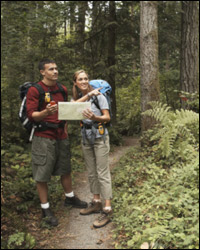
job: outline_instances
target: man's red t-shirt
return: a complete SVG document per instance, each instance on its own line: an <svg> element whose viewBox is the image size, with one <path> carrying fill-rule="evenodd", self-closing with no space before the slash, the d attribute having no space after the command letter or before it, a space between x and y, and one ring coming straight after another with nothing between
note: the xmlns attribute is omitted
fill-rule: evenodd
<svg viewBox="0 0 200 250"><path fill-rule="evenodd" d="M28 90L26 103L27 107L27 114L28 118L32 121L34 121L32 117L33 112L38 111L39 101L39 94L38 90L34 87L30 87L30 89ZM53 139L63 139L67 138L67 134L64 132L64 128L58 128L56 129L52 128L44 131L35 131L34 135L37 136ZM58 120L58 112L56 112L52 115L48 116L41 121L43 121L51 123L59 124L61 121ZM41 85L45 92L49 92L58 90L60 88L56 85L50 87L46 85L45 85L42 81L37 84ZM58 101L59 101L63 102L64 100L63 94L61 92L57 92L59 93L52 94L52 100L54 100L58 105ZM48 103L44 102L46 101L44 100L40 111L44 110L46 107ZM68 96L67 89L66 87L62 85L63 88L66 93L67 98Z"/></svg>

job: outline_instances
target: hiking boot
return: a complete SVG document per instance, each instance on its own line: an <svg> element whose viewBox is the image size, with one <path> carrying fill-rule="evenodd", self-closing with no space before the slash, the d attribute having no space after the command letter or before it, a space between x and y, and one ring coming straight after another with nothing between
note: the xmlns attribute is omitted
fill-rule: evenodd
<svg viewBox="0 0 200 250"><path fill-rule="evenodd" d="M82 201L76 196L72 197L73 198L66 197L64 204L66 206L70 206L78 208L87 208L88 205L87 202Z"/></svg>
<svg viewBox="0 0 200 250"><path fill-rule="evenodd" d="M53 213L50 209L50 208L46 209L42 209L42 215L43 221L45 221L48 225L52 226L56 226L58 225L58 221L56 217L55 217Z"/></svg>
<svg viewBox="0 0 200 250"><path fill-rule="evenodd" d="M102 214L97 218L98 219L94 221L93 226L96 228L100 228L106 225L111 221L111 217L113 212L112 210L108 211L104 210L100 213Z"/></svg>
<svg viewBox="0 0 200 250"><path fill-rule="evenodd" d="M88 208L80 210L80 214L83 215L88 215L94 213L100 213L102 210L102 204L103 203L99 202L92 201L91 203L90 201Z"/></svg>

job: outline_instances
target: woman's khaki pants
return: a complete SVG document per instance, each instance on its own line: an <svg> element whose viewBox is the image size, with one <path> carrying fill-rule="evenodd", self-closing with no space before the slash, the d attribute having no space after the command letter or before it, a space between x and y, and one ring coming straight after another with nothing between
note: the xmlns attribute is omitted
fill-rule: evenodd
<svg viewBox="0 0 200 250"><path fill-rule="evenodd" d="M112 193L111 176L109 166L109 154L110 148L109 139L109 135L107 135L106 137L105 144L103 138L99 138L95 139L95 141L94 145L89 144L89 143L86 139L86 144L82 146L84 157L88 172L88 176L90 187L90 191L94 194L100 194L104 200L110 200L112 197Z"/></svg>

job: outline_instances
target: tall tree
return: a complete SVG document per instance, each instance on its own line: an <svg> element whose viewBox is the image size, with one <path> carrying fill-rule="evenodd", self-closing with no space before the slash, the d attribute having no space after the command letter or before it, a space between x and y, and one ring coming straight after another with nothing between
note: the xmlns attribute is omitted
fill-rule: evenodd
<svg viewBox="0 0 200 250"><path fill-rule="evenodd" d="M77 40L81 42L80 43L78 47L78 52L83 55L84 55L84 47L85 31L85 20L86 12L88 4L88 2L86 1L79 1L78 4L78 20L77 24L76 29Z"/></svg>
<svg viewBox="0 0 200 250"><path fill-rule="evenodd" d="M75 11L75 2L73 1L69 1L70 15L70 35L72 35L74 33L75 29L76 20Z"/></svg>
<svg viewBox="0 0 200 250"><path fill-rule="evenodd" d="M100 2L98 1L92 1L92 11L91 15L92 21L91 30L90 32L92 39L90 39L91 58L92 60L92 74L95 75L96 69L96 64L98 63L99 59L99 45L101 40L99 36L98 35L98 18L99 14Z"/></svg>
<svg viewBox="0 0 200 250"><path fill-rule="evenodd" d="M198 5L198 1L182 1L182 25L181 48L181 78L180 76L181 83L181 90L185 91L186 92L193 93L197 91L198 87L198 80L199 58L199 25L198 16L199 10Z"/></svg>
<svg viewBox="0 0 200 250"><path fill-rule="evenodd" d="M109 22L110 22L108 30L108 65L109 71L108 80L111 85L112 89L112 111L113 115L112 120L113 125L117 124L116 123L116 107L115 84L115 63L116 63L115 59L115 55L116 37L116 12L115 14L116 10L115 1L109 1Z"/></svg>
<svg viewBox="0 0 200 250"><path fill-rule="evenodd" d="M142 113L149 108L148 102L152 101L158 101L159 99L160 88L159 87L159 79L158 75L159 71L158 66L158 35L157 12L157 1L140 1L140 8L141 6L140 15L140 49L141 71L141 107ZM143 116L142 119L142 132L150 128L153 124L153 120L149 117Z"/></svg>

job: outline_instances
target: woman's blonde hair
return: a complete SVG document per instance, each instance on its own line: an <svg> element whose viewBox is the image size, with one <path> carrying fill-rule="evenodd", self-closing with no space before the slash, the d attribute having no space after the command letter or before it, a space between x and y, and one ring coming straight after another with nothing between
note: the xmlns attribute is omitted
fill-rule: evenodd
<svg viewBox="0 0 200 250"><path fill-rule="evenodd" d="M73 97L73 99L76 100L80 98L79 94L80 92L78 88L75 84L76 81L79 74L81 73L85 73L88 77L89 79L89 76L87 72L83 70L79 70L75 72L73 76L73 84L74 82L72 91ZM89 91L93 90L93 89L89 84Z"/></svg>

